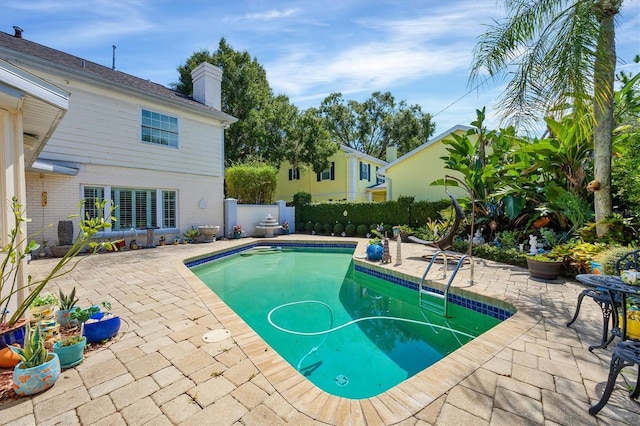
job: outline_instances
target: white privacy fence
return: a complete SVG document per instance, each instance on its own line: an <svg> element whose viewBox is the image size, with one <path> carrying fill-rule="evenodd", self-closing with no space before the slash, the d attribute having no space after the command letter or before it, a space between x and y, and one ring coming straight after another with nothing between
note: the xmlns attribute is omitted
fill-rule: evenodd
<svg viewBox="0 0 640 426"><path fill-rule="evenodd" d="M287 221L291 233L295 232L295 207L287 207L285 201L280 200L271 205L260 205L238 204L236 199L230 198L224 200L224 215L225 219L224 230L224 236L229 237L233 237L233 229L235 225L241 225L244 236L265 236L265 230L257 228L261 223L265 222L269 215L280 225ZM273 231L275 235L282 234L282 230L279 228Z"/></svg>

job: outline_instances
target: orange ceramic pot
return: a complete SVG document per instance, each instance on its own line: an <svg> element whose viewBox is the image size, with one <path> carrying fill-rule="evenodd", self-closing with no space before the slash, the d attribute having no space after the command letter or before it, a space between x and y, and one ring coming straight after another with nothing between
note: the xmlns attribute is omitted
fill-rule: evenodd
<svg viewBox="0 0 640 426"><path fill-rule="evenodd" d="M0 367L5 368L13 368L22 360L19 356L11 351L8 347L4 347L6 348L0 349Z"/></svg>

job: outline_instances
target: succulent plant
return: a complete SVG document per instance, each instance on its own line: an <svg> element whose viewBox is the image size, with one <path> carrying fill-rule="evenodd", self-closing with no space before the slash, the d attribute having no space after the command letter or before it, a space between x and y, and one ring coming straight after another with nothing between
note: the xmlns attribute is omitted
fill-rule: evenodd
<svg viewBox="0 0 640 426"><path fill-rule="evenodd" d="M59 289L59 302L58 302L60 310L70 310L75 307L76 303L80 300L76 296L76 288L74 287L70 293L66 295Z"/></svg>
<svg viewBox="0 0 640 426"><path fill-rule="evenodd" d="M40 327L36 326L33 330L27 322L24 343L24 349L19 347L9 346L10 350L16 354L22 359L24 368L32 368L43 364L47 361L48 352L45 347L44 341Z"/></svg>

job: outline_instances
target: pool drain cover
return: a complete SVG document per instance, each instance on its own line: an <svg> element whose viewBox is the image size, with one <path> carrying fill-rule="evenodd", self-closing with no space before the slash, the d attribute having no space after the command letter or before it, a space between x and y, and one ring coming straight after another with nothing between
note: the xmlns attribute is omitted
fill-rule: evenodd
<svg viewBox="0 0 640 426"><path fill-rule="evenodd" d="M337 375L335 379L336 384L341 387L348 385L349 381L348 377L344 375Z"/></svg>
<svg viewBox="0 0 640 426"><path fill-rule="evenodd" d="M209 343L219 342L224 340L231 336L231 331L224 329L216 329L208 332L203 335L202 338L203 341Z"/></svg>

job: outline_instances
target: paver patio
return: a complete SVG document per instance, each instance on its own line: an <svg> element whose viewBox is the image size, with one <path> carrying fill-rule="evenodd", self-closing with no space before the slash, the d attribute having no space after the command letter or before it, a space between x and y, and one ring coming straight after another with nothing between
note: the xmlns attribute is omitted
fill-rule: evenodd
<svg viewBox="0 0 640 426"><path fill-rule="evenodd" d="M452 287L507 301L518 308L517 314L429 368L378 397L362 400L349 400L331 396L316 388L282 359L185 267L182 260L252 241L245 239L104 254L84 259L76 270L48 286L51 291L77 289L82 305L108 300L124 321L118 339L89 354L81 365L64 371L54 387L38 396L0 403L0 422L4 424L162 424L269 425L288 424L517 425L523 424L640 425L640 404L628 398L627 386L621 375L608 405L595 417L588 415L588 407L598 401L606 383L612 348L590 352L586 348L600 340L602 317L597 304L586 300L574 328L565 327L574 310L581 285L572 281L543 282L530 280L526 269L476 259L475 284L468 284L468 267L460 270ZM397 265L393 249L393 263L377 266L419 278L428 264L419 257L428 250L418 244L402 244L402 265ZM206 331L221 328L231 330L232 337L220 343L206 343L200 338ZM32 261L28 271L37 276L49 270L55 259ZM331 238L294 235L280 236L277 240L326 240ZM366 240L343 238L339 241L358 241L357 255L364 251ZM631 385L637 372L630 370L624 374Z"/></svg>

